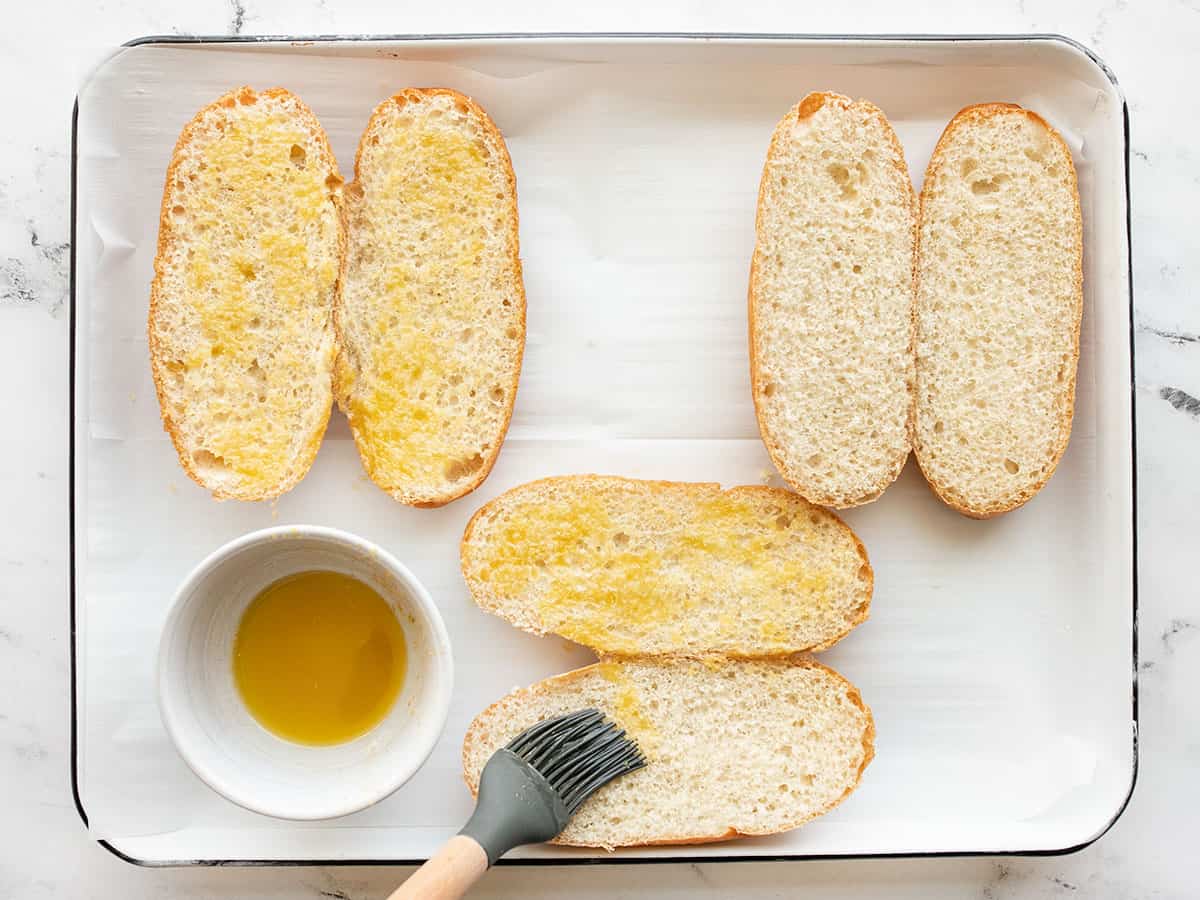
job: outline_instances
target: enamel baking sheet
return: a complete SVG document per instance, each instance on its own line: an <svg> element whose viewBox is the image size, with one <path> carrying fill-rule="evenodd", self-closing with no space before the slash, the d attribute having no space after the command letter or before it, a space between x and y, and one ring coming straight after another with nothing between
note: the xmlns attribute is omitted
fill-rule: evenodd
<svg viewBox="0 0 1200 900"><path fill-rule="evenodd" d="M1111 75L1087 51L1063 39L901 39L680 36L526 36L483 38L140 42L116 52L81 89L76 126L73 455L76 778L80 807L95 838L138 862L421 860L462 824L471 806L459 769L459 743L471 716L510 688L586 663L590 654L559 639L531 637L474 608L459 577L456 541L478 505L516 483L551 474L588 471L727 484L779 482L758 437L749 391L745 302L757 183L775 122L808 90L827 89L871 99L886 111L901 138L917 187L937 135L960 106L998 99L1037 110L1063 133L1077 161L1085 228L1085 308L1075 425L1069 450L1045 491L1018 512L985 523L963 519L934 499L913 463L879 501L845 514L868 548L877 579L871 620L822 658L857 684L876 715L879 753L856 793L836 811L791 834L725 844L603 853L527 847L515 859L694 859L846 855L1063 851L1093 840L1115 819L1129 795L1136 767L1134 508L1125 108ZM528 346L511 430L493 474L479 491L440 510L409 510L366 481L344 420L336 410L314 468L300 486L273 504L215 503L183 474L160 422L148 364L145 324L163 174L178 131L199 107L239 84L288 87L313 106L349 179L359 133L376 103L405 86L449 86L476 97L508 140L517 178L528 307ZM337 526L377 541L409 565L440 605L454 642L457 686L445 733L428 763L407 786L371 810L323 824L278 822L237 808L202 785L177 756L158 717L153 678L158 637L173 591L190 567L216 546L251 529L290 522Z"/></svg>

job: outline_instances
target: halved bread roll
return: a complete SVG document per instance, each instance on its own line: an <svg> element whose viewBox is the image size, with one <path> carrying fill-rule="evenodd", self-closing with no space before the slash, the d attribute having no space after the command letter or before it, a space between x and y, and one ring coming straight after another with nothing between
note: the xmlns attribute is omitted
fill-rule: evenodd
<svg viewBox="0 0 1200 900"><path fill-rule="evenodd" d="M965 108L948 124L931 158L922 191L918 276L917 398L915 448L918 461L933 490L947 503L966 515L984 519L1022 506L1047 483L1067 446L1072 425L1082 306L1082 224L1075 169L1068 148L1056 131L1035 113L1012 104L993 103Z"/></svg>
<svg viewBox="0 0 1200 900"><path fill-rule="evenodd" d="M164 424L187 474L220 499L261 500L276 497L298 483L312 464L331 412L334 339L331 317L338 285L344 235L341 218L342 182L324 131L309 107L281 87L259 93L242 86L204 108L184 127L167 169L148 321L148 334L152 371Z"/></svg>
<svg viewBox="0 0 1200 900"><path fill-rule="evenodd" d="M586 475L550 478L518 486L484 505L469 522L461 543L462 573L477 604L529 632L555 633L606 654L667 654L724 653L739 656L777 655L832 646L868 617L874 577L862 543L837 516L786 490L761 486L736 487L724 491L716 484L641 481L615 477Z"/></svg>
<svg viewBox="0 0 1200 900"><path fill-rule="evenodd" d="M586 707L599 708L637 741L648 762L646 767L609 783L584 803L555 843L604 848L656 844L697 844L793 829L836 806L854 790L874 754L874 722L858 691L836 672L807 658L770 660L627 660L602 662L516 690L481 713L468 728L463 745L464 774L469 788L476 793L480 772L490 755L526 728L545 718Z"/></svg>
<svg viewBox="0 0 1200 900"><path fill-rule="evenodd" d="M875 500L899 474L909 453L913 376L912 360L916 202L901 146L883 112L869 102L830 93L811 93L789 112L774 131L761 179L749 295L749 323L752 392L762 439L785 482L810 501L839 509Z"/></svg>
<svg viewBox="0 0 1200 900"><path fill-rule="evenodd" d="M512 414L524 348L525 300L520 261L515 179L504 139L486 113L469 98L447 89L407 89L378 105L362 136L356 157L355 180L347 189L349 243L345 282L335 316L339 340L335 387L339 405L346 413L366 471L376 484L404 504L427 507L443 505L477 488L494 466Z"/></svg>

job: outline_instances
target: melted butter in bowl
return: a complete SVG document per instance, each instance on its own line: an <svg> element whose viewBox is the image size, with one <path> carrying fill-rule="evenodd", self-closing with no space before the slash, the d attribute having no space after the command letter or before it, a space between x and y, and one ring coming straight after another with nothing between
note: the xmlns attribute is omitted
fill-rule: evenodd
<svg viewBox="0 0 1200 900"><path fill-rule="evenodd" d="M214 790L247 809L280 818L309 820L348 815L383 799L409 780L426 760L444 728L453 686L453 660L448 634L433 599L407 568L381 547L347 532L315 526L297 525L264 529L230 542L199 563L180 588L163 629L158 665L159 703L164 725L184 761Z"/></svg>
<svg viewBox="0 0 1200 900"><path fill-rule="evenodd" d="M238 693L249 712L265 729L284 739L307 745L330 745L352 740L370 731L386 716L400 693L407 665L407 648L403 628L386 600L372 587L344 573L328 571L305 571L272 582L253 599L240 620L234 641L233 670Z"/></svg>

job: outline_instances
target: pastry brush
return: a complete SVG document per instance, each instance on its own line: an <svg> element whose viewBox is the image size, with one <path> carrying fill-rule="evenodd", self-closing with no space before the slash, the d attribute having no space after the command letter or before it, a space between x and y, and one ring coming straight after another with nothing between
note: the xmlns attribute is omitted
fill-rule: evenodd
<svg viewBox="0 0 1200 900"><path fill-rule="evenodd" d="M644 767L645 761L636 743L596 709L586 709L543 720L521 733L491 757L481 772L475 810L465 827L390 896L389 900L450 900L461 897L486 870L508 851L524 844L547 841L558 835L581 805L597 790L619 776Z"/></svg>

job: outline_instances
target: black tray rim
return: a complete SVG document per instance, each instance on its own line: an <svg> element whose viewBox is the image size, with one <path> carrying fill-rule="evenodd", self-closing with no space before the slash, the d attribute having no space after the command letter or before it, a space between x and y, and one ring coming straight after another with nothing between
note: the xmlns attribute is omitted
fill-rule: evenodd
<svg viewBox="0 0 1200 900"><path fill-rule="evenodd" d="M1140 764L1139 741L1138 625L1139 607L1135 309L1133 283L1130 177L1130 116L1128 103L1114 72L1094 50L1071 37L1056 33L962 34L838 34L746 32L503 32L499 33L451 33L283 35L144 35L125 42L118 50L145 45L252 44L256 43L298 45L322 43L451 42L590 40L686 41L920 43L1057 43L1084 54L1115 88L1122 105L1125 219L1127 258L1130 371L1131 460L1132 638L1131 705L1132 767L1128 792L1108 822L1096 834L1079 843L1061 848L1017 850L925 851L874 853L693 856L628 857L615 853L600 857L524 858L498 860L497 865L528 867L632 865L654 864L1003 857L1050 857L1071 855L1085 849L1107 834L1127 810L1137 784ZM74 806L85 828L89 820L79 789L77 651L77 558L75 508L76 486L76 333L77 307L76 248L78 171L78 98L76 94L71 115L71 139L69 293L69 406L68 489L70 708L70 779ZM374 859L145 859L133 856L105 838L95 842L122 861L144 868L202 867L277 867L418 866L426 860L419 858Z"/></svg>

